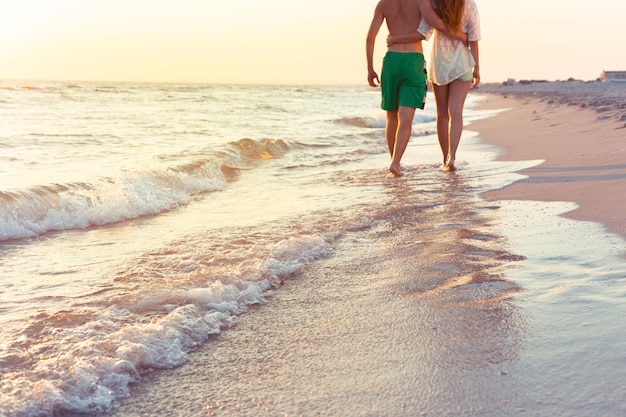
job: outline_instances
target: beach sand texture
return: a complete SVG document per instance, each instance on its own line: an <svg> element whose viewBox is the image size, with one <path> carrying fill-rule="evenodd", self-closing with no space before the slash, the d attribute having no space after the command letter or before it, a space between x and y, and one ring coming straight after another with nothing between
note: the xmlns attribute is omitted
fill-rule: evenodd
<svg viewBox="0 0 626 417"><path fill-rule="evenodd" d="M321 416L626 416L626 327L624 243L624 194L626 178L623 93L610 101L611 110L598 112L590 103L583 109L562 97L578 98L578 87L602 90L605 85L565 84L538 85L537 96L532 86L518 86L513 92L485 86L483 107L511 109L469 126L487 141L503 148L501 159L544 160L521 172L529 178L484 196L488 201L463 197L463 205L448 205L450 224L433 224L418 208L401 213L393 223L372 229L368 240L343 240L334 257L309 266L295 284L289 281L266 303L240 318L235 330L227 331L194 354L189 362L171 371L156 374L112 414L118 417L152 415ZM398 185L398 198L411 198L411 189L419 186L417 178L404 189ZM563 95L556 99L551 88ZM495 230L503 230L508 242ZM364 259L356 266L353 259Z"/></svg>
<svg viewBox="0 0 626 417"><path fill-rule="evenodd" d="M487 95L483 105L489 108L510 109L495 118L483 119L476 122L469 128L479 131L484 140L503 148L502 159L515 160L545 160L541 164L520 172L529 177L501 190L487 193L483 196L488 200L511 199L553 201L574 201L580 206L566 215L572 219L590 220L604 224L608 230L626 237L626 83L612 83L569 81L565 82L537 82L528 84L502 85L489 85L479 88L478 93Z"/></svg>

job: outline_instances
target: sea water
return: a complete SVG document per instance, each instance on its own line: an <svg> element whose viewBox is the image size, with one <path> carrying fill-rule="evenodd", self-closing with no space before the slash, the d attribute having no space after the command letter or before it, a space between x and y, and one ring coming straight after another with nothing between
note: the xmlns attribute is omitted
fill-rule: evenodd
<svg viewBox="0 0 626 417"><path fill-rule="evenodd" d="M354 240L387 223L396 225L401 212L419 209L434 216L428 223L447 230L460 224L441 212L476 201L480 192L502 187L522 177L514 172L542 161L495 162L498 150L481 142L475 132L465 131L459 155L459 173L449 174L440 171L441 155L436 141L434 103L430 96L425 110L416 113L410 145L403 160L405 178L388 178L389 153L384 138L385 114L380 108L380 91L362 86L261 86L3 81L0 86L0 416L41 416L109 412L156 370L172 370L187 362L190 354L233 325L252 305L264 303L289 280L297 285L299 274L308 266L336 256L346 235ZM492 115L473 109L478 97L470 94L466 109L466 120ZM405 187L408 198L398 198L398 186Z"/></svg>

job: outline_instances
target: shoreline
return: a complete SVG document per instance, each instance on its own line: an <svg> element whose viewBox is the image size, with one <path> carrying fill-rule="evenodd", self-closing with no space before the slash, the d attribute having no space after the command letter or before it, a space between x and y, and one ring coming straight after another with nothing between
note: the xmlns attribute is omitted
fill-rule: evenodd
<svg viewBox="0 0 626 417"><path fill-rule="evenodd" d="M507 109L495 116L472 122L467 128L478 131L483 140L502 149L499 160L541 160L545 162L519 172L529 177L516 182L502 189L486 192L480 196L487 201L506 200L574 201L579 207L563 215L567 218L601 223L608 231L626 238L626 217L623 212L626 205L626 100L626 85L608 85L604 83L586 83L572 81L568 82L520 84L509 86L486 85L471 93L486 98L478 104L478 109Z"/></svg>

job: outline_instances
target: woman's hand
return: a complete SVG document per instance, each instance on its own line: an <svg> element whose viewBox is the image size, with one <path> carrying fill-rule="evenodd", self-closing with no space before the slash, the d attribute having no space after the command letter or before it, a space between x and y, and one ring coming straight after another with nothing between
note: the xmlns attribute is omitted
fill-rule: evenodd
<svg viewBox="0 0 626 417"><path fill-rule="evenodd" d="M473 71L473 77L472 84L472 88L477 88L480 82L480 72L478 67L475 67Z"/></svg>

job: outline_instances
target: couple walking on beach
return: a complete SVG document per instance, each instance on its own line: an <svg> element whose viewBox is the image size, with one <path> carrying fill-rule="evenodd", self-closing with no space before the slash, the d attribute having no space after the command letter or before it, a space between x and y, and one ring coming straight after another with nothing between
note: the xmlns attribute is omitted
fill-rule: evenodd
<svg viewBox="0 0 626 417"><path fill-rule="evenodd" d="M400 163L411 136L413 117L417 108L424 109L428 79L432 83L437 109L437 134L443 157L443 171L455 171L456 153L463 128L463 106L470 88L477 86L480 80L478 52L478 42L480 38L479 14L474 0L380 0L376 7L367 37L366 48L369 84L374 87L381 84L382 100L381 106L387 113L386 138L392 160L389 169L390 174L397 177L403 176ZM388 50L384 58L380 80L373 66L373 55L376 36L385 20L389 31L387 42ZM434 41L429 71L427 73L421 40L429 40L434 31Z"/></svg>

